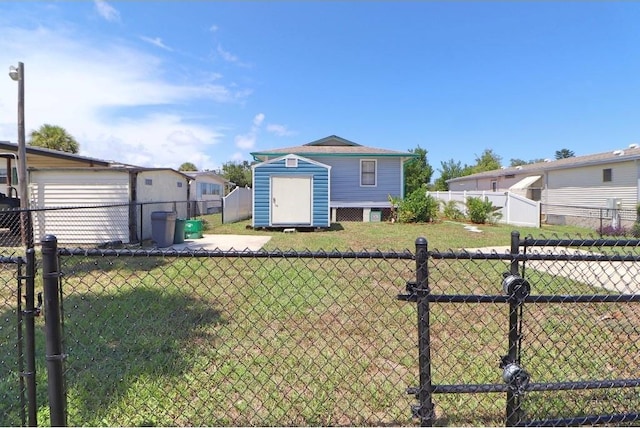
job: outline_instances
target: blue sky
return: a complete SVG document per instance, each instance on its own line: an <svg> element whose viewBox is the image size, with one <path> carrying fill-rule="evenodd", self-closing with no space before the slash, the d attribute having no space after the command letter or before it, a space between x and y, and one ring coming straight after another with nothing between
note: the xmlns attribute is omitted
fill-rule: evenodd
<svg viewBox="0 0 640 428"><path fill-rule="evenodd" d="M63 126L79 141L82 155L146 166L177 168L182 162L191 161L200 169L213 169L230 160L251 160L250 152L302 144L334 134L363 145L404 151L420 146L428 150L428 160L437 172L441 162L451 159L471 164L484 149L492 149L508 165L510 159L554 158L555 151L566 147L579 155L623 148L640 141L640 2L409 2L360 1L356 2L144 1L44 1L36 2L0 2L0 67L25 62L26 132L48 123ZM8 76L0 79L0 140L17 141L16 120L17 86Z"/></svg>

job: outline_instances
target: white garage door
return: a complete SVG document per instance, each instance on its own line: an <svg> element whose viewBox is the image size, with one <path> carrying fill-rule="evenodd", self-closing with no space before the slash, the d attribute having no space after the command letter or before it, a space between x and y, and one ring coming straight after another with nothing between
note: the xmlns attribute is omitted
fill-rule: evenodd
<svg viewBox="0 0 640 428"><path fill-rule="evenodd" d="M30 208L49 208L68 207L73 209L56 209L37 211L33 217L34 225L34 237L37 242L46 234L55 235L61 244L92 244L119 240L125 243L129 243L129 199L129 175L127 171L95 169L97 170L35 170L30 172L29 192L30 196Z"/></svg>
<svg viewBox="0 0 640 428"><path fill-rule="evenodd" d="M274 225L282 224L311 225L311 192L312 182L311 177L271 177L271 223Z"/></svg>

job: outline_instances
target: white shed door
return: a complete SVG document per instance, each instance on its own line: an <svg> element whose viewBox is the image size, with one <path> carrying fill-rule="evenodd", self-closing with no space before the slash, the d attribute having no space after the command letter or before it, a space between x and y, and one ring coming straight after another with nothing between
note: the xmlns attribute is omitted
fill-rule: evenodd
<svg viewBox="0 0 640 428"><path fill-rule="evenodd" d="M272 224L311 224L311 177L271 177L271 220Z"/></svg>

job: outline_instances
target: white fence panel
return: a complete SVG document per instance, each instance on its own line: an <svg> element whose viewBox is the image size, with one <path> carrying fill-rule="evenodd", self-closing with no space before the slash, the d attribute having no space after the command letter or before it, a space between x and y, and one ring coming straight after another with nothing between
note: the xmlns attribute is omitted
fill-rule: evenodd
<svg viewBox="0 0 640 428"><path fill-rule="evenodd" d="M237 186L233 191L223 198L222 209L222 223L232 223L246 219L251 218L252 214L252 189L248 187L242 188Z"/></svg>
<svg viewBox="0 0 640 428"><path fill-rule="evenodd" d="M540 203L510 192L467 191L451 191L443 192L437 191L427 193L435 198L446 202L451 201L456 201L459 205L459 209L466 213L466 201L468 197L479 197L483 199L488 199L494 206L499 207L503 217L497 222L511 225L540 228Z"/></svg>

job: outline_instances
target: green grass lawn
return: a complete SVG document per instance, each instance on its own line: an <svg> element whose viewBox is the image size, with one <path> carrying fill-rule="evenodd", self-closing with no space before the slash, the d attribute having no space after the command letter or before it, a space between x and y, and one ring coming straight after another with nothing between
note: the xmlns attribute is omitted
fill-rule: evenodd
<svg viewBox="0 0 640 428"><path fill-rule="evenodd" d="M271 239L264 248L268 250L278 249L283 250L291 249L330 250L388 250L401 251L405 249L414 250L416 237L425 237L428 241L429 248L441 250L493 246L510 246L511 232L515 230L519 231L522 238L528 236L553 238L571 236L595 237L595 230L577 227L545 225L541 228L516 227L507 225L477 225L482 233L471 232L464 229L466 224L446 221L423 224L407 224L384 222L371 223L353 222L334 223L329 230L325 230L287 234L274 230L250 230L251 220L230 224L221 224L221 218L218 214L203 217L207 226L206 233L225 234L269 235Z"/></svg>
<svg viewBox="0 0 640 428"><path fill-rule="evenodd" d="M415 276L415 261L396 258L368 259L138 257L124 256L96 257L62 257L65 342L69 424L89 426L210 425L243 426L416 425L409 408L416 400L405 393L406 387L419 385L416 303L399 301L396 297ZM551 305L531 304L524 310L523 363L536 382L637 376L639 334L638 305L594 304ZM434 304L431 312L433 373L435 383L501 383L500 357L506 353L507 307L503 304L442 304ZM342 223L327 231L289 233L248 230L245 222L222 226L215 216L207 219L208 233L271 234L266 250L413 250L416 237L427 237L430 250L510 244L511 226L481 226L481 234L466 231L459 223L412 225L381 223ZM497 261L435 260L430 261L430 287L442 293L499 294L505 263ZM522 403L529 417L572 416L598 410L638 408L640 397L621 390L569 394L533 393ZM504 425L504 394L435 395L437 425ZM13 371L0 363L0 425L18 425ZM600 290L559 277L531 271L534 293L596 293ZM42 316L38 321L38 370L39 424L48 425ZM560 227L519 230L525 236L588 234L588 230ZM13 292L6 290L0 319L10 324ZM8 361L12 346L0 344L1 361ZM12 271L0 271L9 280Z"/></svg>

